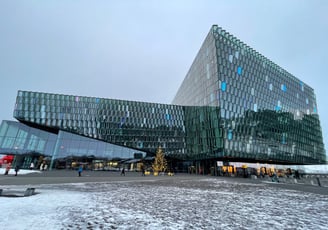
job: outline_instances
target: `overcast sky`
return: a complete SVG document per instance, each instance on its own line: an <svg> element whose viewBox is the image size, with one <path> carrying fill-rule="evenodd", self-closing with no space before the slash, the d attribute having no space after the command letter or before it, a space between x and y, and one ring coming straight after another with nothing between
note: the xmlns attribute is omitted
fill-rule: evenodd
<svg viewBox="0 0 328 230"><path fill-rule="evenodd" d="M317 98L318 110L321 120L326 149L328 145L328 122L327 91L328 81L325 70L328 66L328 0L288 0L257 1L233 0L221 1L217 0L181 1L120 0L114 1L105 0L81 1L68 0L26 1L1 0L0 8L0 120L13 120L13 111L17 90L22 90L97 97L165 103L171 102L212 25L217 24L289 72L314 88Z"/></svg>

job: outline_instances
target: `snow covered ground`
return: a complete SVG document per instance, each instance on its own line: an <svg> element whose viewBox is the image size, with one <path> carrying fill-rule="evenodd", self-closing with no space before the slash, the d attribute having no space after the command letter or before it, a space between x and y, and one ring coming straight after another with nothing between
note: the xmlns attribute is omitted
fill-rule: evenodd
<svg viewBox="0 0 328 230"><path fill-rule="evenodd" d="M25 169L21 169L18 171L18 175L26 174L35 173L41 173L41 171L39 170L33 170ZM15 175L15 171L12 167L9 171L8 175ZM3 175L5 172L5 168L0 168L0 175Z"/></svg>
<svg viewBox="0 0 328 230"><path fill-rule="evenodd" d="M39 194L33 196L16 198L0 197L1 223L5 230L36 229L328 229L328 196L276 188L265 184L256 184L238 183L220 178L202 178L167 180L144 180L140 179L134 181L45 185L34 186ZM2 188L8 190L26 189L26 186L0 186Z"/></svg>

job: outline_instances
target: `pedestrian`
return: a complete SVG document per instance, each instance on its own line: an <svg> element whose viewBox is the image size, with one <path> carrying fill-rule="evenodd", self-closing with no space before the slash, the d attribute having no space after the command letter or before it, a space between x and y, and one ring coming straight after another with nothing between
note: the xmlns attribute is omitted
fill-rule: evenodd
<svg viewBox="0 0 328 230"><path fill-rule="evenodd" d="M78 176L81 177L81 174L83 170L83 166L81 164L78 169Z"/></svg>
<svg viewBox="0 0 328 230"><path fill-rule="evenodd" d="M273 172L272 178L272 182L279 182L278 176L277 176L276 172Z"/></svg>
<svg viewBox="0 0 328 230"><path fill-rule="evenodd" d="M146 168L142 167L142 176L145 176L145 169Z"/></svg>
<svg viewBox="0 0 328 230"><path fill-rule="evenodd" d="M32 161L30 165L30 170L33 170L34 168L34 163Z"/></svg>
<svg viewBox="0 0 328 230"><path fill-rule="evenodd" d="M40 166L40 170L43 171L44 169L44 163L42 162Z"/></svg>
<svg viewBox="0 0 328 230"><path fill-rule="evenodd" d="M295 170L295 177L296 179L300 179L299 172L298 170Z"/></svg>
<svg viewBox="0 0 328 230"><path fill-rule="evenodd" d="M5 174L3 175L8 175L9 172L11 168L11 163L8 163L5 170Z"/></svg>
<svg viewBox="0 0 328 230"><path fill-rule="evenodd" d="M124 175L125 177L125 168L123 167L121 172L121 176Z"/></svg>
<svg viewBox="0 0 328 230"><path fill-rule="evenodd" d="M17 176L19 170L19 166L17 164L15 167L15 176Z"/></svg>

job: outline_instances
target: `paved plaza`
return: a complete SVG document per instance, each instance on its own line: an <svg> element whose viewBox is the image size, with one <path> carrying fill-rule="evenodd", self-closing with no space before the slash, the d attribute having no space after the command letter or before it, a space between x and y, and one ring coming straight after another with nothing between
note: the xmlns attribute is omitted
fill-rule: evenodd
<svg viewBox="0 0 328 230"><path fill-rule="evenodd" d="M2 174L0 176L0 185L27 185L73 183L98 182L130 181L143 181L147 180L154 181L167 181L167 183L177 180L191 180L208 178L217 179L223 179L228 181L242 183L263 184L274 187L301 191L320 194L324 195L328 195L328 176L319 179L322 186L318 186L316 177L309 179L297 180L291 179L287 181L280 179L280 183L272 183L270 178L263 179L257 178L257 179L234 177L224 177L205 175L201 175L181 173L176 174L173 176L154 176L152 175L142 176L140 172L126 172L126 176L121 176L119 171L83 171L82 176L78 178L78 172L74 170L55 170L51 171L43 171L24 174L18 174L17 178L12 175L6 176Z"/></svg>

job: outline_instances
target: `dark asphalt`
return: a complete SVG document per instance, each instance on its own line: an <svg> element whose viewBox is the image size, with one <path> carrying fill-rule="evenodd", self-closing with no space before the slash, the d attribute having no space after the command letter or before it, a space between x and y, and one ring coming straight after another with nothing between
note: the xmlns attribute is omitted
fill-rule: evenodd
<svg viewBox="0 0 328 230"><path fill-rule="evenodd" d="M154 176L152 175L142 176L140 172L126 172L126 176L121 176L120 172L96 171L83 171L82 176L79 178L77 171L69 170L54 170L52 171L46 171L39 173L22 174L17 176L9 175L10 176L0 175L0 186L11 185L29 185L52 184L74 183L97 182L108 182L131 181L143 181L147 180L154 181L166 181L168 182L174 180L194 180L208 178L222 180L226 180L241 183L250 183L257 184L264 183L268 186L271 186L283 189L288 189L324 195L328 195L328 186L324 183L322 187L315 184L295 183L291 183L286 181L278 183L273 183L267 179L252 179L248 178L226 177L207 176L181 173L176 174L173 176Z"/></svg>

